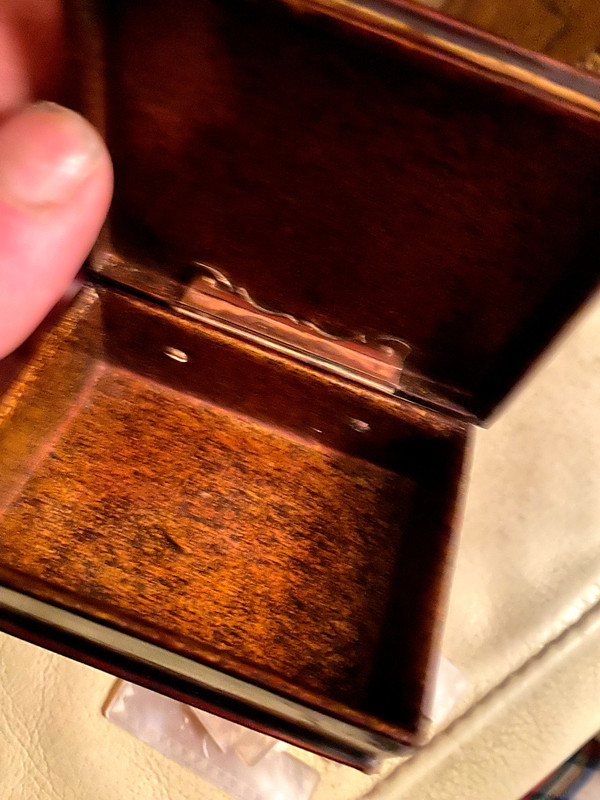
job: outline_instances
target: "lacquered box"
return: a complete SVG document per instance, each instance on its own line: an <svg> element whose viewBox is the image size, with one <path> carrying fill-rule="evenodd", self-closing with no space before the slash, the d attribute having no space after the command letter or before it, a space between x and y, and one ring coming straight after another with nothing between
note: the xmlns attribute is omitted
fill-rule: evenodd
<svg viewBox="0 0 600 800"><path fill-rule="evenodd" d="M427 737L426 706L450 582L470 431L488 418L599 281L600 86L593 78L403 2L322 2L109 0L70 5L76 102L105 135L115 163L116 193L108 222L87 266L86 283L68 308L48 322L2 397L0 428L0 628L364 770Z"/></svg>

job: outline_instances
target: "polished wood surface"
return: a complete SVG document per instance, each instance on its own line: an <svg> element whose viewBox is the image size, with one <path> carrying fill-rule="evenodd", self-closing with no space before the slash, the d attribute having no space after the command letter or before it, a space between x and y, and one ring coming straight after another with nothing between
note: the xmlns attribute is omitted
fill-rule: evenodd
<svg viewBox="0 0 600 800"><path fill-rule="evenodd" d="M551 97L532 97L506 80L485 78L368 31L360 31L271 2L177 0L166 13L163 1L104 3L106 70L103 85L96 81L97 102L106 100L106 133L115 162L116 190L106 254L182 277L197 260L216 267L262 305L316 323L327 331L345 336L398 337L410 347L401 387L405 392L460 406L464 413L485 417L506 394L529 363L596 284L599 243L600 122Z"/></svg>
<svg viewBox="0 0 600 800"><path fill-rule="evenodd" d="M465 425L324 376L230 340L151 305L105 289L99 302L88 289L38 354L31 374L15 387L16 406L8 395L0 438L3 466L0 489L3 582L168 647L404 742L419 730L422 695L430 665L431 644L438 632L438 606L450 553L454 500L465 441ZM169 357L170 347L187 354L185 365Z"/></svg>
<svg viewBox="0 0 600 800"><path fill-rule="evenodd" d="M546 60L496 47L494 58L472 60L453 38L465 29L446 21L434 30L449 35L446 48L396 16L418 13L409 2L382 2L385 13L367 24L368 3L333 2L147 0L74 3L81 104L106 135L115 162L116 194L109 221L93 255L88 285L50 333L29 352L25 370L9 381L0 406L0 584L81 618L244 682L238 694L185 684L184 674L139 658L0 604L0 626L172 694L274 733L363 767L380 751L419 742L451 570L469 424L486 418L596 285L600 250L600 120L592 95L583 99L569 83L578 76ZM302 364L259 332L263 311L342 346L349 341L409 352L395 394L386 395L334 374L326 359ZM251 342L221 320L204 319L193 306L207 269L255 311L258 334ZM243 703L247 686L299 705L283 727L274 707L260 718ZM336 737L322 720L349 725L362 736L363 753L348 733ZM310 711L320 714L311 728L305 717Z"/></svg>

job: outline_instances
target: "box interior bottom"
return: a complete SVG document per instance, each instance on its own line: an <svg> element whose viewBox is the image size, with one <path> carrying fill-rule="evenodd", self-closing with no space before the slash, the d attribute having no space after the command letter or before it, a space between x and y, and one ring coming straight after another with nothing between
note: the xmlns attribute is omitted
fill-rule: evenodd
<svg viewBox="0 0 600 800"><path fill-rule="evenodd" d="M308 698L314 706L381 716L399 729L416 728L448 547L449 527L424 517L422 547L415 547L415 519L437 494L442 515L456 475L448 471L448 452L456 458L462 438L441 428L428 436L439 443L439 457L425 469L400 469L372 434L370 444L350 446L356 433L349 424L348 448L331 447L321 428L303 431L274 426L165 382L155 369L135 372L118 358L111 315L99 313L97 300L85 302L46 343L47 351L5 403L5 423L0 429L0 468L5 476L0 486L1 573L4 581L32 587L35 594L91 615L287 694ZM406 421L397 424L399 438L414 452L415 431L406 436ZM314 405L322 416L329 410L315 394ZM278 403L295 404L282 388ZM167 369L182 367L166 358ZM366 459L360 450L382 457ZM123 341L130 360L133 349Z"/></svg>

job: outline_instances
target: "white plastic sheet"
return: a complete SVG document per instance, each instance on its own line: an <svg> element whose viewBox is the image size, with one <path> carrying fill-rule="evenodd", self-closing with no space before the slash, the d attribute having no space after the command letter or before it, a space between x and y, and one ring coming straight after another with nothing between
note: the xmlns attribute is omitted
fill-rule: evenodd
<svg viewBox="0 0 600 800"><path fill-rule="evenodd" d="M169 758L190 769L237 800L309 800L319 780L319 773L288 753L284 744L252 731L130 683L122 682L105 709L107 719L153 747Z"/></svg>

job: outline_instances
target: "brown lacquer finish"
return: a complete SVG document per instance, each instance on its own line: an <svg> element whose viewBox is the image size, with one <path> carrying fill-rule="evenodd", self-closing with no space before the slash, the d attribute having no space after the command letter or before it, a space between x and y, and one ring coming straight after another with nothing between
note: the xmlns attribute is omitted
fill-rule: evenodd
<svg viewBox="0 0 600 800"><path fill-rule="evenodd" d="M241 347L216 332L200 331L193 323L116 292L87 290L47 340L21 382L6 396L0 442L4 465L0 482L3 582L16 588L33 589L36 596L69 607L163 645L403 741L416 732L446 559L449 555L453 496L460 473L466 428L433 412L349 386L248 346ZM169 357L173 349L188 356L186 364Z"/></svg>
<svg viewBox="0 0 600 800"><path fill-rule="evenodd" d="M106 133L116 166L117 192L112 217L112 247L128 259L182 276L195 260L214 265L261 303L344 335L394 336L410 346L402 388L411 393L427 392L482 418L506 394L520 373L596 283L599 246L600 124L562 101L518 91L511 82L428 57L420 49L403 47L389 38L276 2L176 0L167 11L163 0L106 2Z"/></svg>
<svg viewBox="0 0 600 800"><path fill-rule="evenodd" d="M403 2L201 0L73 2L70 7L79 104L106 135L115 162L116 194L109 220L92 256L87 286L23 354L23 371L6 372L0 410L0 628L367 770L381 754L424 741L424 703L435 661L456 536L456 519L470 423L485 418L594 287L598 277L600 98L561 65L505 48Z"/></svg>

